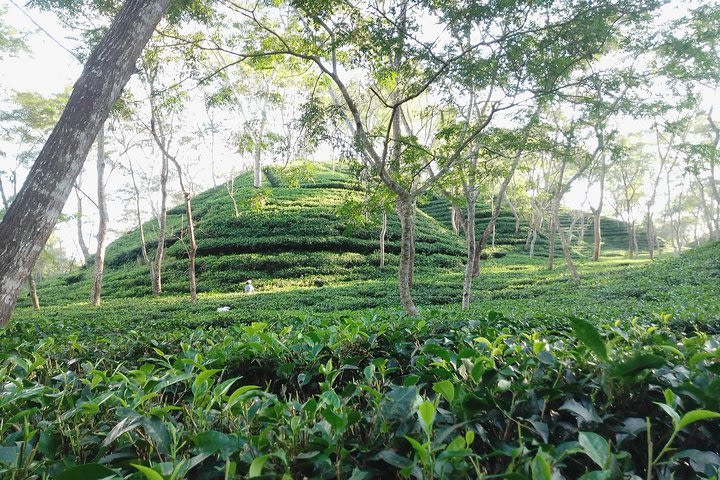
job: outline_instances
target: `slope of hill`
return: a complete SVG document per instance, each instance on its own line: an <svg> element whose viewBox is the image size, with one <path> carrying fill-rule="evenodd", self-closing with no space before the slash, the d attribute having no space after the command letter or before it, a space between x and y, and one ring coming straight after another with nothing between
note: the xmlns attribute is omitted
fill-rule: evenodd
<svg viewBox="0 0 720 480"><path fill-rule="evenodd" d="M265 177L266 189L253 189L251 172L240 175L235 182L234 193L240 213L236 218L232 200L225 186L218 186L194 197L193 204L198 248L197 257L198 292L230 292L238 290L246 279L252 278L267 286L324 284L376 278L382 272L379 268L379 223L342 215L342 206L349 201L360 201L362 197L348 176L321 165L312 181L295 187L280 186L276 179ZM141 262L140 234L136 228L108 245L103 296L107 298L151 295L149 268ZM462 240L427 214L419 212L417 219L417 256L419 266L460 267L465 254ZM187 291L187 261L186 244L183 238L184 206L169 209L163 284L165 293L176 294ZM86 299L90 287L92 268L84 268L77 272L42 284L40 294L46 304ZM400 235L399 219L390 214L386 239L387 269L397 263ZM143 225L151 258L157 245L157 226L155 220Z"/></svg>
<svg viewBox="0 0 720 480"><path fill-rule="evenodd" d="M518 251L523 251L525 245L528 228L527 222L521 219L518 225L510 209L503 208L496 222L495 245ZM626 223L607 217L601 217L601 227L603 245L607 252L614 250L619 251L627 251L629 240ZM591 214L585 214L585 227L580 238L580 223L575 223L573 252L581 256L591 255L594 239L593 220ZM452 228L449 202L443 198L435 197L422 206L422 210L437 220L448 229ZM479 234L483 232L492 215L490 205L486 203L479 203L476 212L476 229ZM535 253L539 256L547 256L548 248L548 239L539 235L536 241ZM641 251L647 248L647 243L642 226L637 226L637 237L638 247ZM560 220L563 226L567 227L573 223L572 213L563 209L560 214ZM562 254L558 240L555 251L558 255ZM614 252L613 255L624 255L620 252Z"/></svg>

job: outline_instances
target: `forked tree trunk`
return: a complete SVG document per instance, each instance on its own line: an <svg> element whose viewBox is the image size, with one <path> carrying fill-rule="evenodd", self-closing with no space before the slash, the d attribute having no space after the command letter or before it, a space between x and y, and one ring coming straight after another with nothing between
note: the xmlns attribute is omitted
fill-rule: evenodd
<svg viewBox="0 0 720 480"><path fill-rule="evenodd" d="M94 266L91 302L92 306L99 306L101 301L101 295L104 271L104 267L106 246L106 239L108 218L106 197L105 192L105 154L104 145L105 141L104 132L102 125L96 139L97 149L97 193L98 197L97 202L99 218L96 253L94 259Z"/></svg>
<svg viewBox="0 0 720 480"><path fill-rule="evenodd" d="M239 218L240 214L234 190L234 181L235 179L233 175L226 183L226 189L232 201L234 209L235 218Z"/></svg>
<svg viewBox="0 0 720 480"><path fill-rule="evenodd" d="M387 214L383 205L382 224L379 238L380 244L380 265L381 267L385 266L385 246L387 230Z"/></svg>
<svg viewBox="0 0 720 480"><path fill-rule="evenodd" d="M170 0L128 0L115 18L107 33L91 54L80 77L76 83L61 117L42 149L18 195L0 224L0 325L5 325L9 321L22 285L33 266L52 231L90 148L110 109L135 69L135 62L167 8Z"/></svg>
<svg viewBox="0 0 720 480"><path fill-rule="evenodd" d="M553 222L557 228L557 233L560 238L561 246L564 258L569 271L572 277L575 282L579 282L580 278L576 268L572 259L570 248L570 242L569 240L562 231L558 216L556 216Z"/></svg>
<svg viewBox="0 0 720 480"><path fill-rule="evenodd" d="M474 273L474 265L476 244L475 233L475 218L476 202L472 197L468 199L467 206L466 235L466 239L467 255L463 286L462 303L462 309L466 310L470 307L472 284Z"/></svg>
<svg viewBox="0 0 720 480"><path fill-rule="evenodd" d="M415 205L412 199L405 198L398 196L396 204L401 226L401 247L398 274L400 300L407 314L415 317L419 312L415 304L411 294L412 279L413 243L415 223Z"/></svg>

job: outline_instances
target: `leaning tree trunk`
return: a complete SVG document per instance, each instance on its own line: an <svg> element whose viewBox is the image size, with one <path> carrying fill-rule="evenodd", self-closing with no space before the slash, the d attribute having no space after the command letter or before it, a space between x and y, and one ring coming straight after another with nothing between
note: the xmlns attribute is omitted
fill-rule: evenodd
<svg viewBox="0 0 720 480"><path fill-rule="evenodd" d="M52 231L90 148L112 106L135 69L135 63L168 6L170 0L127 0L104 37L91 54L80 77L76 83L61 117L42 149L18 195L0 224L0 325L5 325L9 321L21 287Z"/></svg>
<svg viewBox="0 0 720 480"><path fill-rule="evenodd" d="M468 309L471 301L471 292L474 273L474 265L476 244L475 235L475 216L476 204L475 199L469 197L467 204L467 216L465 232L466 232L467 258L463 284L462 305L462 309Z"/></svg>
<svg viewBox="0 0 720 480"><path fill-rule="evenodd" d="M97 237L97 244L96 253L94 259L94 267L91 303L94 306L99 306L101 301L101 295L104 271L106 244L107 225L108 221L107 204L105 192L105 173L104 129L102 126L96 138L97 148L97 203L99 215L99 221Z"/></svg>
<svg viewBox="0 0 720 480"><path fill-rule="evenodd" d="M568 268L574 281L577 282L581 279L579 275L572 259L570 248L570 242L563 232L560 224L559 219L556 215L553 221L557 230L557 233L560 239L562 251Z"/></svg>
<svg viewBox="0 0 720 480"><path fill-rule="evenodd" d="M412 278L412 263L414 256L412 250L414 247L415 209L414 200L398 196L396 204L401 226L401 247L398 273L400 301L408 315L415 316L419 314L418 310L411 295Z"/></svg>

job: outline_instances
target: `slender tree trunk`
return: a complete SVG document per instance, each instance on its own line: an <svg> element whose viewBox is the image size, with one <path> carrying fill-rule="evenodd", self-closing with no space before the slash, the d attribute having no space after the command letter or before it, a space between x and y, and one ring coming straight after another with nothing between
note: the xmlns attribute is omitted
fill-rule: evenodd
<svg viewBox="0 0 720 480"><path fill-rule="evenodd" d="M400 299L405 311L408 315L415 316L419 314L418 310L411 295L412 277L413 243L415 224L415 207L413 199L398 196L396 204L401 226L401 247L398 276L399 284Z"/></svg>
<svg viewBox="0 0 720 480"><path fill-rule="evenodd" d="M520 227L520 218L516 208L513 203L508 197L506 200L509 206L514 217L515 223L514 230L516 234L519 233Z"/></svg>
<svg viewBox="0 0 720 480"><path fill-rule="evenodd" d="M32 302L34 310L39 310L40 308L39 298L36 283L32 272L27 277L28 281L29 293Z"/></svg>
<svg viewBox="0 0 720 480"><path fill-rule="evenodd" d="M101 295L103 280L106 245L106 239L108 218L106 197L105 192L105 153L104 146L105 142L104 127L101 127L96 139L97 149L97 193L98 197L97 202L99 214L99 220L97 236L97 244L96 253L94 259L94 267L91 303L94 306L99 306L101 301Z"/></svg>
<svg viewBox="0 0 720 480"><path fill-rule="evenodd" d="M383 205L382 224L379 238L380 244L380 266L383 267L385 266L385 245L387 229L387 214Z"/></svg>
<svg viewBox="0 0 720 480"><path fill-rule="evenodd" d="M529 257L532 258L534 257L535 246L538 235L538 230L533 228L532 233L532 238L530 244L529 253Z"/></svg>
<svg viewBox="0 0 720 480"><path fill-rule="evenodd" d="M654 224L652 216L651 209L652 205L648 203L648 208L646 212L645 221L647 242L648 244L648 250L651 261L654 259L654 254L656 246L656 241Z"/></svg>
<svg viewBox="0 0 720 480"><path fill-rule="evenodd" d="M78 243L82 253L84 262L86 264L88 263L91 257L87 244L85 243L83 229L83 215L82 198L79 189L76 185L75 190L77 201L76 225L77 229L78 239Z"/></svg>
<svg viewBox="0 0 720 480"><path fill-rule="evenodd" d="M462 215L459 207L455 204L451 204L451 221L454 234L459 234L463 223L462 219Z"/></svg>
<svg viewBox="0 0 720 480"><path fill-rule="evenodd" d="M547 269L551 271L554 267L555 247L556 240L555 236L559 226L555 221L556 213L554 207L552 211L549 225L548 238L548 250Z"/></svg>
<svg viewBox="0 0 720 480"><path fill-rule="evenodd" d="M474 192L469 192L467 204L467 216L465 233L466 239L467 254L466 265L463 284L462 305L462 309L465 310L469 308L471 300L472 283L474 274L474 266L476 242L475 237L475 218L476 202L474 198Z"/></svg>
<svg viewBox="0 0 720 480"><path fill-rule="evenodd" d="M53 229L92 143L105 120L111 107L135 69L135 62L167 8L170 0L127 0L104 37L91 54L79 79L76 83L61 117L36 160L21 190L0 224L0 325L7 324L14 308L22 283L30 272Z"/></svg>
<svg viewBox="0 0 720 480"><path fill-rule="evenodd" d="M256 142L254 149L254 188L261 188L262 184L261 158L261 147L259 142Z"/></svg>
<svg viewBox="0 0 720 480"><path fill-rule="evenodd" d="M593 217L594 239L593 252L592 261L599 261L601 253L602 238L601 221L601 210L599 206L597 209L592 209Z"/></svg>
<svg viewBox="0 0 720 480"><path fill-rule="evenodd" d="M2 201L3 206L5 211L7 212L9 205L7 197L5 193L2 180L2 176L0 176L0 198Z"/></svg>
<svg viewBox="0 0 720 480"><path fill-rule="evenodd" d="M152 265L147 251L146 242L143 223L142 220L141 212L140 191L135 178L132 162L129 162L129 168L133 188L135 203L136 220L138 227L140 237L141 249L141 253L144 264L149 265L152 270Z"/></svg>
<svg viewBox="0 0 720 480"><path fill-rule="evenodd" d="M231 199L233 204L234 210L235 218L239 218L240 214L237 202L235 197L234 186L234 181L235 179L233 175L226 183L226 188Z"/></svg>
<svg viewBox="0 0 720 480"><path fill-rule="evenodd" d="M569 242L565 235L562 231L561 225L559 219L557 210L555 210L553 215L552 222L555 226L557 230L557 233L560 239L562 251L569 271L574 281L577 282L581 279L579 275L572 259Z"/></svg>
<svg viewBox="0 0 720 480"><path fill-rule="evenodd" d="M164 257L166 229L167 215L167 189L168 171L169 167L168 162L168 157L163 152L162 157L162 163L160 179L161 199L160 210L158 213L158 234L157 245L154 258L153 265L151 269L153 294L157 296L162 293L162 265Z"/></svg>

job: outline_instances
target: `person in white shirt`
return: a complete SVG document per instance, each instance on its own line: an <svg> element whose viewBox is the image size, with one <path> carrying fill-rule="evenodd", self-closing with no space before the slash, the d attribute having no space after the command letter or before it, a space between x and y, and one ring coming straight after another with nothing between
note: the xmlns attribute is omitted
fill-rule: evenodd
<svg viewBox="0 0 720 480"><path fill-rule="evenodd" d="M244 288L244 293L253 293L255 290L254 286L252 284L252 280L247 280L245 285Z"/></svg>

